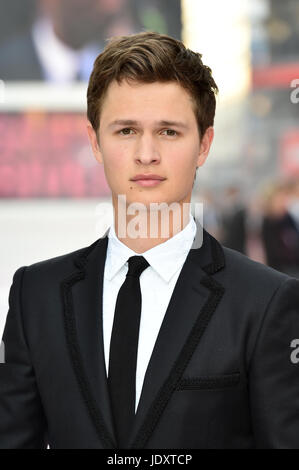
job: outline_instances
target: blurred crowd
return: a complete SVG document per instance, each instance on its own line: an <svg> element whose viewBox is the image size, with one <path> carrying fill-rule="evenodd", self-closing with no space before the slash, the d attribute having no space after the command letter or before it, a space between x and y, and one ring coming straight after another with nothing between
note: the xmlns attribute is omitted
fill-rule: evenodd
<svg viewBox="0 0 299 470"><path fill-rule="evenodd" d="M299 278L299 178L274 181L263 186L254 197L242 197L242 188L235 185L230 186L216 195L206 191L203 198L204 206L204 226L211 233L225 246L237 250L253 259L294 277Z"/></svg>

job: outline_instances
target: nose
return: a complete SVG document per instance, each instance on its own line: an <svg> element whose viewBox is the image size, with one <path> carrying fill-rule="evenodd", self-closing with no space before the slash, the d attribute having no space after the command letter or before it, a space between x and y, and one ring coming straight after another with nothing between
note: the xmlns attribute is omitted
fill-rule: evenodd
<svg viewBox="0 0 299 470"><path fill-rule="evenodd" d="M147 165L154 162L155 163L160 161L160 156L156 145L152 136L143 134L140 138L137 145L135 156L136 154L135 160L136 158L137 163L141 163Z"/></svg>

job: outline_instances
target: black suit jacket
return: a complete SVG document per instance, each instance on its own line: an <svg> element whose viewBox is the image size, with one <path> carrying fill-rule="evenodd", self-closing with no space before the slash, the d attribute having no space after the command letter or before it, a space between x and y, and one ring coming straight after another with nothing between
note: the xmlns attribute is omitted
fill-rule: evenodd
<svg viewBox="0 0 299 470"><path fill-rule="evenodd" d="M169 304L147 369L134 425L128 438L127 448L173 449L226 448L299 448L299 366L293 340L299 338L299 281L254 261L239 253L223 246L204 229L202 247L189 251ZM15 272L9 298L9 309L3 336L5 347L5 363L0 365L0 448L13 449L34 448L73 449L117 449L108 392L104 358L102 320L102 285L108 237L107 233L87 248L20 268Z"/></svg>

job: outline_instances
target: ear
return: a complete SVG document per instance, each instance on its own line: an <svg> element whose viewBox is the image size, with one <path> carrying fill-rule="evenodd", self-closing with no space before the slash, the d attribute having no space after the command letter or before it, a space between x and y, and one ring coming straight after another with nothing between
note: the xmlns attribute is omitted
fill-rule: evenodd
<svg viewBox="0 0 299 470"><path fill-rule="evenodd" d="M88 121L87 126L87 130L89 139L92 149L94 155L96 159L99 163L103 164L102 152L101 152L99 144L96 133L90 122L91 121Z"/></svg>
<svg viewBox="0 0 299 470"><path fill-rule="evenodd" d="M200 146L200 150L197 161L197 167L202 166L205 162L208 156L214 136L214 128L210 126L206 131L204 135L201 140Z"/></svg>

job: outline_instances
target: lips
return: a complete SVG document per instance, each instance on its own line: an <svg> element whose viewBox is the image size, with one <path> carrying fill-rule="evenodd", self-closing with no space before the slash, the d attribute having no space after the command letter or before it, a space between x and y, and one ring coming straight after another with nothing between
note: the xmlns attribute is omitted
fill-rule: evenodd
<svg viewBox="0 0 299 470"><path fill-rule="evenodd" d="M146 179L142 178L144 179L138 179L134 180L134 183L142 187L148 188L157 186L161 184L165 181L165 178L159 179L148 178Z"/></svg>
<svg viewBox="0 0 299 470"><path fill-rule="evenodd" d="M131 181L149 180L157 180L161 181L165 180L165 178L159 175L151 174L139 174L141 175L137 175L131 179L133 180Z"/></svg>

